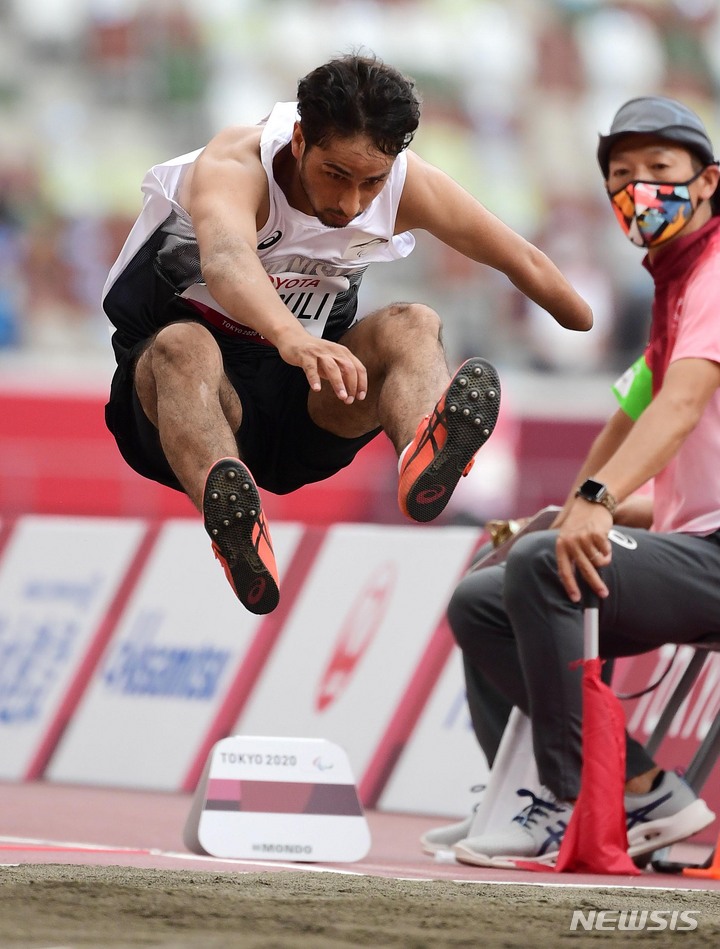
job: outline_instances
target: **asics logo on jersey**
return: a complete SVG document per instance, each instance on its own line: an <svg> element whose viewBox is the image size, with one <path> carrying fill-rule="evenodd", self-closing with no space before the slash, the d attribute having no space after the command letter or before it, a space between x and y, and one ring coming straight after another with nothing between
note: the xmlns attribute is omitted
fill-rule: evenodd
<svg viewBox="0 0 720 949"><path fill-rule="evenodd" d="M257 250L265 250L275 245L283 236L281 230L276 230L257 245Z"/></svg>

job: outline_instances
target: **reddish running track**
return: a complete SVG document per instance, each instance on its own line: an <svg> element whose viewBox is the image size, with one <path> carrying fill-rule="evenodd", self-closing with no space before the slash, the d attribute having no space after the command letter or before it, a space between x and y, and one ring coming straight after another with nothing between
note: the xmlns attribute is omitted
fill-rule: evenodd
<svg viewBox="0 0 720 949"><path fill-rule="evenodd" d="M183 845L183 830L193 798L189 795L38 783L0 783L0 864L56 864L105 865L219 872L266 872L281 871L346 873L419 880L447 880L480 883L613 887L647 887L720 890L720 880L694 879L678 874L659 874L649 870L636 877L544 873L476 868L452 862L440 862L422 853L418 841L420 834L444 819L377 812L367 813L373 843L366 859L352 863L312 864L275 861L227 860L191 854ZM703 863L709 847L676 846L672 858Z"/></svg>

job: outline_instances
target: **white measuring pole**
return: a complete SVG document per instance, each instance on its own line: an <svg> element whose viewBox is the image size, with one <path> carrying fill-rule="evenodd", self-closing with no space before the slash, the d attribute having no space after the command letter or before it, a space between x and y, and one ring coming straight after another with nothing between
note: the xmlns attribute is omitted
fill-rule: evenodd
<svg viewBox="0 0 720 949"><path fill-rule="evenodd" d="M583 592L583 603L584 607L583 618L584 646L584 660L598 658L599 652L599 599L596 593L586 586Z"/></svg>

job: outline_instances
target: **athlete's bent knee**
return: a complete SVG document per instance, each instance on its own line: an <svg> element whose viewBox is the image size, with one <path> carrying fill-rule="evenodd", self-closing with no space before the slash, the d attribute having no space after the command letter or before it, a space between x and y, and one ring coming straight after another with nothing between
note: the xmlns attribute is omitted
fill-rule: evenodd
<svg viewBox="0 0 720 949"><path fill-rule="evenodd" d="M399 344L404 348L423 339L441 340L442 324L439 315L431 308L421 303L394 303L383 311L375 328L377 341L393 349Z"/></svg>
<svg viewBox="0 0 720 949"><path fill-rule="evenodd" d="M430 307L421 303L394 303L388 309L388 319L396 326L413 332L426 331L435 336L439 335L441 324L440 316Z"/></svg>
<svg viewBox="0 0 720 949"><path fill-rule="evenodd" d="M192 322L177 322L162 328L156 335L150 347L150 353L154 373L169 369L185 371L201 368L222 371L222 359L219 347L209 331L199 324Z"/></svg>

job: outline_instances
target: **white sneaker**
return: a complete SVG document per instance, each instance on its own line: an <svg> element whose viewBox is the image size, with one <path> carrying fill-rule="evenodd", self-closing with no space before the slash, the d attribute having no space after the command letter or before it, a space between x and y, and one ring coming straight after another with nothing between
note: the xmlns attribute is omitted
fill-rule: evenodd
<svg viewBox="0 0 720 949"><path fill-rule="evenodd" d="M470 815L461 821L431 829L421 836L420 840L422 849L424 853L431 855L444 851L452 851L454 844L466 838L469 832L476 812L482 802L482 794L485 789L485 785L477 785L470 790L481 795L476 802Z"/></svg>
<svg viewBox="0 0 720 949"><path fill-rule="evenodd" d="M452 848L457 860L463 863L481 866L496 866L514 868L514 860L527 859L552 865L556 860L563 837L573 811L573 804L558 801L549 790L542 788L537 794L527 789L518 790L517 795L532 798L531 803L516 815L507 827L496 833L487 833L457 842Z"/></svg>
<svg viewBox="0 0 720 949"><path fill-rule="evenodd" d="M702 830L714 821L715 815L703 800L697 797L692 788L674 772L666 771L656 789L644 794L626 793L624 798L627 819L628 851L631 856L642 855L683 840Z"/></svg>
<svg viewBox="0 0 720 949"><path fill-rule="evenodd" d="M557 801L550 791L543 789L537 794L522 788L517 794L532 797L532 803L514 817L508 827L494 834L485 834L459 841L452 848L458 862L476 865L514 868L516 859L527 859L541 863L554 864L573 810L573 805ZM631 857L639 856L687 838L711 824L716 816L684 781L673 772L665 772L658 786L645 794L626 793L624 798L627 824L628 852Z"/></svg>

